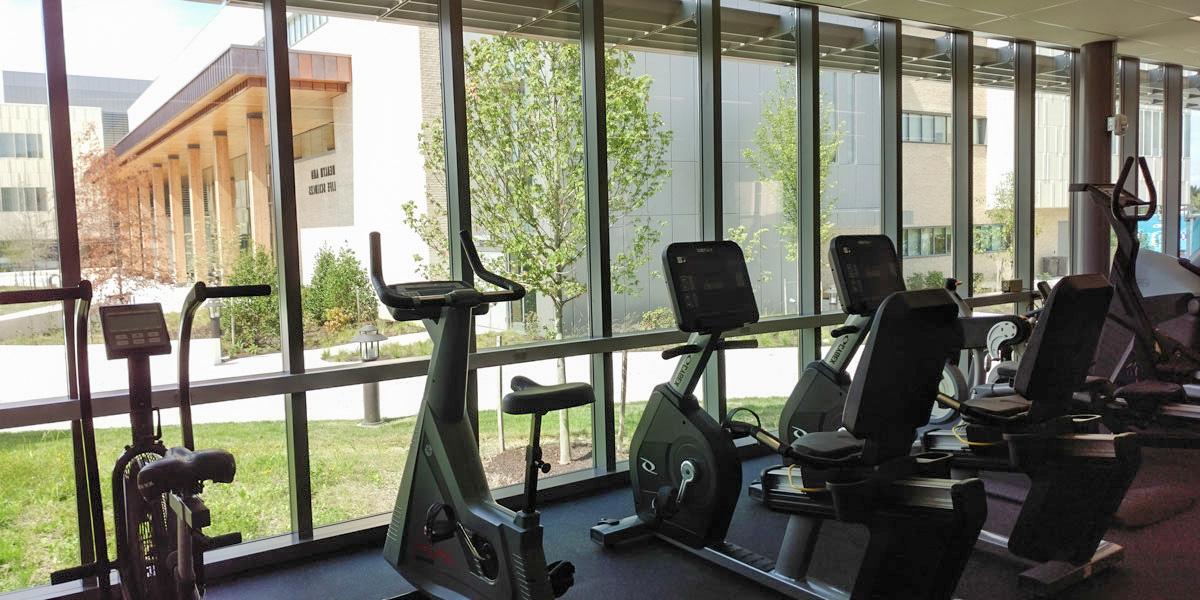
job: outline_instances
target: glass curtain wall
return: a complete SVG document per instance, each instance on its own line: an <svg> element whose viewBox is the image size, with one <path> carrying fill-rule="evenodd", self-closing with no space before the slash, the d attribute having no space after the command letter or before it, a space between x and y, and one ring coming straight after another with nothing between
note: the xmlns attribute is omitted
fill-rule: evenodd
<svg viewBox="0 0 1200 600"><path fill-rule="evenodd" d="M901 239L897 249L903 260L903 271L908 289L939 288L953 272L952 217L953 195L951 133L952 92L951 87L951 58L952 35L942 31L905 25L901 29L901 70L902 108L901 131L902 153L902 196L903 206Z"/></svg>
<svg viewBox="0 0 1200 600"><path fill-rule="evenodd" d="M1164 85L1166 69L1163 65L1141 62L1139 66L1138 135L1138 155L1146 158L1154 185L1161 201L1164 195L1162 181L1165 160L1164 151ZM1154 251L1161 251L1163 246L1162 235L1162 217L1161 213L1148 220L1138 223L1138 235L1142 248ZM1138 197L1148 198L1147 182L1139 174L1138 183Z"/></svg>
<svg viewBox="0 0 1200 600"><path fill-rule="evenodd" d="M1013 278L1015 207L1015 69L1016 43L974 35L973 66L973 110L971 144L972 159L973 267L971 291L975 295L999 292L1004 281Z"/></svg>
<svg viewBox="0 0 1200 600"><path fill-rule="evenodd" d="M1034 162L1034 279L1053 282L1070 272L1070 195L1067 188L1070 183L1072 148L1071 111L1072 102L1071 83L1073 52L1039 46L1035 51Z"/></svg>
<svg viewBox="0 0 1200 600"><path fill-rule="evenodd" d="M1183 69L1183 162L1181 172L1183 177L1181 210L1180 241L1180 256L1185 257L1194 257L1200 250L1200 71Z"/></svg>
<svg viewBox="0 0 1200 600"><path fill-rule="evenodd" d="M763 317L798 313L799 268L797 262L797 201L799 186L797 167L797 58L796 29L797 9L755 1L722 2L722 103L722 155L725 238L738 242L745 252L760 313ZM749 407L767 419L767 414L779 412L795 381L798 362L798 334L792 330L756 336L760 347L725 352L727 408Z"/></svg>

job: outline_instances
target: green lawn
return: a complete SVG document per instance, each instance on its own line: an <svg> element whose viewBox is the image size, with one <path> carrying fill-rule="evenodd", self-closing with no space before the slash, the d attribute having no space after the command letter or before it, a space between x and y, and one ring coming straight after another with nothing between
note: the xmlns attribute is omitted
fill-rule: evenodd
<svg viewBox="0 0 1200 600"><path fill-rule="evenodd" d="M78 553L69 431L0 432L0 563L0 593L48 583L50 571L77 563ZM402 418L374 427L362 427L353 421L312 421L309 426L315 524L321 526L391 510L412 435L414 418ZM240 531L247 540L290 532L285 433L282 422L197 424L196 437L199 446L227 448L238 458L238 477L232 485L210 485L204 496L213 513L214 524L208 531L213 534ZM110 466L128 441L127 428L97 430L102 473ZM499 452L496 410L485 410L480 413L481 453L487 466ZM591 411L581 408L570 410L571 435L576 446L572 468L586 467L577 444L591 440ZM528 440L530 416L504 416L506 449L519 453ZM783 398L731 399L730 406L750 405L761 415L765 424L775 423ZM617 443L619 456L627 455L629 441L646 404L641 402L626 405L625 437ZM558 414L544 417L543 444L549 463L557 459ZM488 476L493 485L503 485L519 479L519 473L500 473L489 467ZM112 527L108 473L102 476L108 528ZM169 443L179 440L179 427L164 427L164 437ZM550 477L570 470L556 464Z"/></svg>

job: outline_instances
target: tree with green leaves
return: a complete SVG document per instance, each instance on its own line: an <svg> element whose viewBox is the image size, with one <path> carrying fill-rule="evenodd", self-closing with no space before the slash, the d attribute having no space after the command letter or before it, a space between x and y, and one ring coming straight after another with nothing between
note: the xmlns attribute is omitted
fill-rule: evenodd
<svg viewBox="0 0 1200 600"><path fill-rule="evenodd" d="M530 294L548 300L553 310L548 322L526 323L542 337L563 338L572 328L565 320L567 304L586 293L587 216L585 194L581 58L579 45L501 35L471 42L465 53L469 165L473 228L482 246L499 251L498 267L526 286ZM638 274L659 234L638 211L661 187L669 172L665 157L671 137L660 115L648 109L650 77L632 75L633 54L611 49L605 55L610 227L625 230L625 247L615 248L611 260L613 292L630 293L639 288ZM411 202L404 207L407 223L430 246L430 259L422 259L426 276L445 272L446 240L444 206L432 200L423 214ZM418 141L428 174L441 174L444 163L443 129L438 121L424 124ZM560 462L570 462L569 417L564 409L560 416ZM565 381L565 361L559 361L559 381Z"/></svg>
<svg viewBox="0 0 1200 600"><path fill-rule="evenodd" d="M780 214L781 221L776 228L785 245L787 261L797 261L798 241L797 233L798 151L796 80L793 74L781 71L777 89L764 98L762 115L753 139L754 144L744 150L743 154L761 178L779 184ZM819 151L820 205L820 239L824 241L830 238L833 228L831 216L837 201L829 175L829 169L835 159L842 140L840 124L835 124L831 108L822 103L821 140ZM746 240L746 231L741 236Z"/></svg>
<svg viewBox="0 0 1200 600"><path fill-rule="evenodd" d="M310 323L337 329L350 325L374 322L377 315L375 296L366 272L354 251L344 246L336 251L323 245L317 254L310 284L304 289L303 306L305 317Z"/></svg>

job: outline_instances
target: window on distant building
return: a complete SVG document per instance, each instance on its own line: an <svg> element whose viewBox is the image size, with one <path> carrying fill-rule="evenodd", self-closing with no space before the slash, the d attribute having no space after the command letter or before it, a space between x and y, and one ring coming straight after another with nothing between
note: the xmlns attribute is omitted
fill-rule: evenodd
<svg viewBox="0 0 1200 600"><path fill-rule="evenodd" d="M973 120L973 143L979 145L987 145L987 117L975 117Z"/></svg>
<svg viewBox="0 0 1200 600"><path fill-rule="evenodd" d="M31 212L49 210L49 200L46 188L20 187L6 187L0 189L0 212L18 212L22 211Z"/></svg>
<svg viewBox="0 0 1200 600"><path fill-rule="evenodd" d="M951 231L949 226L935 226L933 227L917 227L905 228L902 243L902 256L906 258L913 257L946 255L951 252Z"/></svg>
<svg viewBox="0 0 1200 600"><path fill-rule="evenodd" d="M904 112L902 118L902 142L927 143L949 143L948 134L949 115L941 114L925 114Z"/></svg>
<svg viewBox="0 0 1200 600"><path fill-rule="evenodd" d="M978 252L998 252L1007 251L1007 239L1004 233L1004 224L994 223L992 224L979 224L974 227L975 244Z"/></svg>
<svg viewBox="0 0 1200 600"><path fill-rule="evenodd" d="M0 158L43 158L43 150L40 134L16 133L0 133Z"/></svg>

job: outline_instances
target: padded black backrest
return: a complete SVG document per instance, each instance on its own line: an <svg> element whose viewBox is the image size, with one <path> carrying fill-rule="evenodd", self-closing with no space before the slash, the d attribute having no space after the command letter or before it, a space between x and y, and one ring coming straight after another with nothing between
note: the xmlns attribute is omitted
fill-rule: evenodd
<svg viewBox="0 0 1200 600"><path fill-rule="evenodd" d="M1040 314L1018 368L1014 383L1014 391L1031 401L1030 420L1036 422L1069 414L1072 395L1082 387L1092 363L1114 290L1106 278L1099 274L1083 274L1064 277L1055 285Z"/></svg>
<svg viewBox="0 0 1200 600"><path fill-rule="evenodd" d="M842 419L847 429L857 437L868 441L864 451L864 462L875 463L908 454L917 428L927 424L946 362L960 351L962 340L957 306L945 289L895 292L885 299L878 309L865 349L851 383Z"/></svg>

